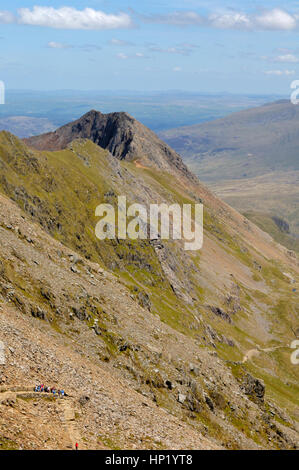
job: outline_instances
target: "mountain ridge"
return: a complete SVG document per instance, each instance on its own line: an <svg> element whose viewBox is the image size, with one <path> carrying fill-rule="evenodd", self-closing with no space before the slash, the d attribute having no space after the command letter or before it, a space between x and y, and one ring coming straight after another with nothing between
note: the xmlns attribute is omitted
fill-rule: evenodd
<svg viewBox="0 0 299 470"><path fill-rule="evenodd" d="M87 138L104 149L108 150L115 157L120 160L126 160L130 161L137 160L142 164L150 166L155 166L165 171L174 171L179 170L193 180L193 176L189 171L179 155L157 137L156 134L136 120L126 112L119 112L103 114L95 110L91 110L76 121L69 123L53 132L29 138L23 140L26 144L38 150L61 150L77 138Z"/></svg>
<svg viewBox="0 0 299 470"><path fill-rule="evenodd" d="M8 366L0 368L0 382L8 391L14 386L29 386L25 381L52 383L73 388L76 402L85 397L84 403L76 409L82 439L89 448L169 448L173 446L193 448L261 449L298 448L298 373L296 367L290 364L291 343L297 330L298 306L298 261L294 253L275 243L272 238L213 194L195 178L171 163L150 161L152 142L137 141L144 151L142 160L120 159L89 139L77 137L60 150L36 150L7 132L0 132L0 239L0 305L2 309L0 339L7 342L9 362ZM128 204L137 202L147 207L153 203L204 204L204 245L201 251L185 252L181 240L97 240L95 208L101 203L116 204L118 195L126 195ZM5 425L10 416L5 404L0 404L0 447L2 434L19 446L20 438L13 427L9 433ZM30 405L21 407L18 398L12 413L21 429L27 428L18 417L32 413ZM28 424L38 448L46 446ZM53 448L63 448L67 443L52 441ZM180 437L180 423L184 425L184 437ZM167 436L167 426L171 426L171 435ZM34 445L26 439L26 448Z"/></svg>

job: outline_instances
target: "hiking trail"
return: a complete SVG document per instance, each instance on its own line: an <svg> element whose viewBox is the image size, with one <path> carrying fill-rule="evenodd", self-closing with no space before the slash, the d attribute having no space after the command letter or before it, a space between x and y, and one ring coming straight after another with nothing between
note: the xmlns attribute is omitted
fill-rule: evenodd
<svg viewBox="0 0 299 470"><path fill-rule="evenodd" d="M263 348L250 349L252 350L247 351L243 358L242 362L243 364L247 362L249 360L253 359L253 357L258 356L263 352L267 353L272 352L285 347L286 346L278 346L274 347L268 348L261 349Z"/></svg>
<svg viewBox="0 0 299 470"><path fill-rule="evenodd" d="M80 433L77 427L76 420L76 415L72 404L69 399L62 399L56 402L57 406L60 412L60 418L64 426L66 431L68 434L70 443L70 447L75 451L75 444L78 443L79 449L83 450L84 446L82 442Z"/></svg>
<svg viewBox="0 0 299 470"><path fill-rule="evenodd" d="M79 430L76 423L76 415L72 401L74 401L69 397L65 396L64 398L53 397L54 402L58 412L59 417L69 438L69 444L67 447L75 450L75 444L78 443L80 449L84 449L84 447ZM16 386L15 388L3 390L0 389L0 404L12 403L16 402L18 397L38 399L42 399L49 398L49 394L41 392L35 392L31 389L25 390L19 390Z"/></svg>

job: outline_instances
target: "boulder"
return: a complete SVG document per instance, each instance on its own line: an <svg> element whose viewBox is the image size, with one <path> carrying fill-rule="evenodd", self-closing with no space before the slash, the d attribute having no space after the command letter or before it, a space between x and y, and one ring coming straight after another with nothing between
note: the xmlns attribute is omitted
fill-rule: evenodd
<svg viewBox="0 0 299 470"><path fill-rule="evenodd" d="M242 389L245 393L247 395L254 401L259 403L263 403L264 401L265 390L265 386L262 381L252 376L252 375L248 373L243 377Z"/></svg>

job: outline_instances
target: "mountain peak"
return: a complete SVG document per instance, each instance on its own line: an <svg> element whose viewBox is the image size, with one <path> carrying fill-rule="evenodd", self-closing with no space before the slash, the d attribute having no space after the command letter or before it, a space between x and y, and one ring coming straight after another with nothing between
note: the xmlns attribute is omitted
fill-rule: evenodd
<svg viewBox="0 0 299 470"><path fill-rule="evenodd" d="M193 180L195 177L190 173L179 155L166 144L158 138L156 134L131 116L125 112L117 112L105 114L95 110L91 110L75 121L65 125L53 132L30 138L24 140L28 145L38 150L61 150L67 147L69 143L78 138L83 138L91 140L102 148L107 150L115 157L120 160L135 161L140 161L143 166L153 167L163 171L167 171L171 173L181 173Z"/></svg>

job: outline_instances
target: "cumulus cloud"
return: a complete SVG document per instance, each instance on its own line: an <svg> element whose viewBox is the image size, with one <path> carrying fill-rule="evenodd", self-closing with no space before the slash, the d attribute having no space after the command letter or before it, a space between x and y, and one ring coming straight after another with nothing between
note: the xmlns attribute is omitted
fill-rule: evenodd
<svg viewBox="0 0 299 470"><path fill-rule="evenodd" d="M57 29L66 29L99 30L125 28L128 28L132 26L132 21L129 15L124 13L114 14L107 14L101 11L97 11L91 8L85 8L84 10L80 10L70 7L64 7L56 9L52 7L34 6L32 10L28 8L20 8L18 11L18 22L22 24L54 28Z"/></svg>
<svg viewBox="0 0 299 470"><path fill-rule="evenodd" d="M295 71L293 70L271 70L263 72L267 75L282 76L287 76L294 75L295 73Z"/></svg>
<svg viewBox="0 0 299 470"><path fill-rule="evenodd" d="M240 11L217 11L207 15L202 15L194 11L176 11L166 14L139 14L131 9L133 15L141 21L147 23L167 24L179 27L207 27L219 29L225 29L251 31L257 30L264 31L290 31L298 29L299 23L299 15L290 13L281 8L274 8L251 14ZM81 10L71 7L65 7L57 8L45 6L35 6L32 8L20 8L15 17L12 13L5 11L0 11L0 23L14 23L62 29L104 30L109 29L130 28L133 24L131 16L127 13L121 12L117 14L108 14L92 8L86 8ZM115 39L109 43L121 46L122 41Z"/></svg>
<svg viewBox="0 0 299 470"><path fill-rule="evenodd" d="M185 12L175 12L164 15L139 15L140 19L146 22L156 23L160 23L178 26L192 26L210 27L218 29L233 29L249 31L260 30L269 31L273 30L288 31L296 29L299 23L299 15L293 15L279 8L275 8L271 10L266 10L260 13L254 14L248 14L243 12L231 11L227 11L214 12L207 16L203 16L193 11Z"/></svg>
<svg viewBox="0 0 299 470"><path fill-rule="evenodd" d="M297 24L296 17L280 9L277 8L269 11L266 11L260 15L255 18L256 23L259 28L266 30L292 30L296 28Z"/></svg>

